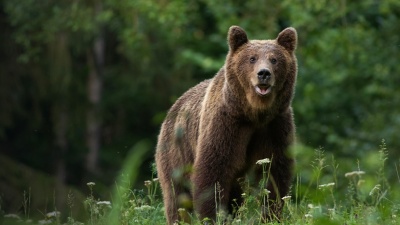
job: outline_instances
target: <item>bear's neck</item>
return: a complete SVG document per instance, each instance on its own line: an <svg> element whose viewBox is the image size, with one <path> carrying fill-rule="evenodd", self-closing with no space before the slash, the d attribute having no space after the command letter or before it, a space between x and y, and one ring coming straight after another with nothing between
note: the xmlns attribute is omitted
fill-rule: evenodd
<svg viewBox="0 0 400 225"><path fill-rule="evenodd" d="M275 117L279 110L278 109L277 104L272 104L268 107L262 108L257 108L252 106L247 100L245 91L241 88L237 87L241 87L238 80L227 80L226 78L224 69L221 69L214 78L215 85L222 87L222 92L224 107L231 112L231 115L235 117L239 120L244 122L249 123L255 126L263 126L269 122Z"/></svg>

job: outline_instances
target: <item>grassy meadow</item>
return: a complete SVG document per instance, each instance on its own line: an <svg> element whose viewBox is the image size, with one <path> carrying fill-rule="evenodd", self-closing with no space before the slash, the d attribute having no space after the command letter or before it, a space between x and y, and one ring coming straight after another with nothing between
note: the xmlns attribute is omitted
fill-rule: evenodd
<svg viewBox="0 0 400 225"><path fill-rule="evenodd" d="M301 145L294 146L292 151L297 161L294 181L289 195L281 197L284 204L283 214L281 222L272 221L267 224L400 224L400 191L398 187L398 165L387 165L388 150L383 140L375 151L368 152L361 159L335 158L333 154L321 148L313 150ZM69 211L63 215L55 209L43 213L43 219L31 219L28 213L35 209L30 208L28 195L24 196L23 209L15 215L1 210L1 224L41 224L96 225L119 224L123 225L144 224L165 224L164 210L158 180L155 173L152 178L144 182L143 189L131 189L131 182L137 178L141 155L144 153L139 143L127 159L122 172L112 192L109 199L100 199L95 196L96 185L93 181L86 184L90 193L83 202L74 202L72 196L66 204ZM246 187L243 194L244 202L242 206L236 206L235 216L227 215L222 211L217 212L217 224L263 224L260 211L262 205L268 198L268 190L260 188L257 192L252 191ZM83 204L86 211L87 218L81 222L75 219L71 209L78 204ZM264 171L268 171L269 160L260 160L257 166L262 166ZM191 214L192 224L204 224L207 220L201 221ZM223 195L223 191L216 189L215 194L219 196ZM260 186L268 180L268 176L260 182ZM184 213L184 209L180 209L180 213Z"/></svg>

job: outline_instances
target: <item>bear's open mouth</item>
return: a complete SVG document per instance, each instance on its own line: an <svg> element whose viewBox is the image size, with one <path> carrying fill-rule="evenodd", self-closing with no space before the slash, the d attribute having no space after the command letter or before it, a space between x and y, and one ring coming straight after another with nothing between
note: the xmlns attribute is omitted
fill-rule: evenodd
<svg viewBox="0 0 400 225"><path fill-rule="evenodd" d="M265 84L258 84L260 85L256 85L255 88L255 89L257 93L258 94L262 96L266 95L271 92L272 86Z"/></svg>

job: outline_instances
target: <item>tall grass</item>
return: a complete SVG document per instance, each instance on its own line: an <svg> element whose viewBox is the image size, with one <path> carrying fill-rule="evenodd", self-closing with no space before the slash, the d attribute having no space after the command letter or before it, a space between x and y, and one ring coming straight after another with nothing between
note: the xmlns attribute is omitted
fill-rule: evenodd
<svg viewBox="0 0 400 225"><path fill-rule="evenodd" d="M385 224L400 224L400 191L397 185L392 185L400 181L390 183L386 172L392 169L387 163L388 153L386 145L383 140L378 151L369 153L360 159L343 159L337 160L321 148L314 150L298 145L293 150L298 162L295 179L289 195L281 197L284 205L282 219L280 223L272 221L268 224ZM142 224L165 224L164 209L156 176L145 182L142 190L130 189L132 182L136 179L141 157L149 146L145 143L139 143L135 148L125 163L112 194L112 198L105 201L97 198L92 194L97 185L88 182L90 193L84 203L89 216L86 221L76 221L70 215L66 221L60 221L58 212L47 213L41 221L28 221L30 209L24 208L23 215L6 214L0 210L0 215L3 224L66 224L70 225L117 224L125 225ZM268 198L269 190L261 188L256 192L252 191L246 181L244 181L243 204L235 207L234 216L227 214L223 211L217 211L217 224L263 224L261 217L263 205L268 205ZM263 179L260 183L260 187L265 187L265 183L269 181L269 168L270 162L260 160L258 166L262 166L264 173ZM218 206L218 199L223 195L223 191L216 184L215 193ZM204 224L194 215L190 215L192 219L192 224ZM28 195L23 203L28 207L30 199ZM72 203L69 207L73 207Z"/></svg>

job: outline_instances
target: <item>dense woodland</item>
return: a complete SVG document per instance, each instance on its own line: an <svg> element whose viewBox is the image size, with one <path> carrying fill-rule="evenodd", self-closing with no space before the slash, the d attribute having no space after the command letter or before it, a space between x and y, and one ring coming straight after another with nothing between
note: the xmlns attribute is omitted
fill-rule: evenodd
<svg viewBox="0 0 400 225"><path fill-rule="evenodd" d="M242 1L186 0L2 0L0 8L0 147L0 189L3 209L18 211L21 205L19 199L11 208L10 199L22 198L23 191L38 185L38 179L24 180L25 175L35 171L54 180L47 199L67 185L84 191L87 182L93 181L100 185L99 195L107 196L127 156L138 142L145 150L139 178L134 185L140 188L144 179L150 178L156 140L160 125L168 109L183 92L200 81L212 77L223 64L227 52L226 35L230 25L239 25L247 31L250 39L273 39L285 27L292 26L297 29L299 37L297 53L299 68L295 97L293 101L297 130L298 150L294 150L299 169L311 163L314 149L322 149L326 154L334 157L344 172L356 170L357 166L374 173L374 159L383 139L388 149L389 159L387 163L389 182L397 182L400 152L399 128L400 122L400 0L333 1L311 0L278 0L274 1L260 0ZM60 201L68 193L64 191L56 197ZM366 161L364 165L357 164L358 160Z"/></svg>

